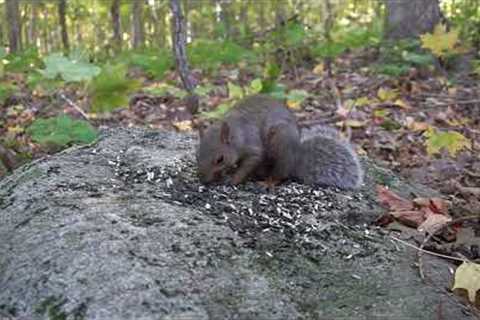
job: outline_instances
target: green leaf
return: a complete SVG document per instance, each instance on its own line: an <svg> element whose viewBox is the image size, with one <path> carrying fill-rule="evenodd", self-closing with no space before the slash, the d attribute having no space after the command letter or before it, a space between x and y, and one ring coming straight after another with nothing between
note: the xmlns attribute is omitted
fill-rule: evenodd
<svg viewBox="0 0 480 320"><path fill-rule="evenodd" d="M459 151L460 151L466 148L469 149L471 148L471 141L461 134L457 132L453 131L449 131L443 132L430 128L423 134L428 138L425 142L428 154L431 155L438 153L443 149L446 149L453 158Z"/></svg>
<svg viewBox="0 0 480 320"><path fill-rule="evenodd" d="M30 90L35 90L40 91L45 94L53 93L56 90L64 85L63 81L55 79L48 79L44 77L41 73L37 71L33 71L28 74L27 79L27 85Z"/></svg>
<svg viewBox="0 0 480 320"><path fill-rule="evenodd" d="M105 112L114 110L116 108L128 105L128 98L130 93L136 90L140 87L140 83L136 80L128 79L126 75L127 71L126 65L120 64L116 65L105 65L102 69L101 73L92 81L89 87L90 95L92 99L92 112Z"/></svg>
<svg viewBox="0 0 480 320"><path fill-rule="evenodd" d="M162 79L167 71L174 67L174 60L172 55L170 51L164 50L145 50L141 52L133 52L125 53L123 58L120 58L120 61L129 63L131 65L136 66L142 69L147 75L156 79Z"/></svg>
<svg viewBox="0 0 480 320"><path fill-rule="evenodd" d="M204 85L200 85L196 87L194 91L197 95L202 96L207 96L214 88L214 86L210 84L206 84Z"/></svg>
<svg viewBox="0 0 480 320"><path fill-rule="evenodd" d="M301 104L305 99L307 96L308 98L308 92L304 90L300 90L296 89L290 91L287 96L287 103L288 107L292 109L296 109L300 108Z"/></svg>
<svg viewBox="0 0 480 320"><path fill-rule="evenodd" d="M375 67L375 71L381 74L397 77L405 74L408 73L409 69L410 69L408 65L390 64L380 64Z"/></svg>
<svg viewBox="0 0 480 320"><path fill-rule="evenodd" d="M431 65L433 62L433 58L431 55L423 54L419 54L412 52L405 51L402 53L402 57L404 61L409 62L415 65L424 66Z"/></svg>
<svg viewBox="0 0 480 320"><path fill-rule="evenodd" d="M249 87L249 94L255 94L261 92L262 88L263 88L262 81L261 79L257 78L253 80L252 80Z"/></svg>
<svg viewBox="0 0 480 320"><path fill-rule="evenodd" d="M4 103L7 98L14 92L19 89L16 86L8 83L0 83L0 105Z"/></svg>
<svg viewBox="0 0 480 320"><path fill-rule="evenodd" d="M91 79L99 74L101 69L93 64L79 60L71 60L64 56L60 53L53 53L48 56L44 58L45 69L39 71L45 78L50 79L54 79L59 75L65 82L74 82L87 81Z"/></svg>
<svg viewBox="0 0 480 320"><path fill-rule="evenodd" d="M286 87L282 84L275 84L273 87L271 92L269 92L270 95L275 98L279 100L285 100L287 97L285 91Z"/></svg>
<svg viewBox="0 0 480 320"><path fill-rule="evenodd" d="M147 87L142 90L146 92L154 95L159 96L171 95L180 99L183 99L187 94L188 93L184 90L179 88L165 83L161 83L161 84L156 85L153 87Z"/></svg>
<svg viewBox="0 0 480 320"><path fill-rule="evenodd" d="M201 116L208 119L221 119L227 111L231 109L233 105L233 100L229 102L220 104L220 105L216 107L213 111L205 112L201 113Z"/></svg>
<svg viewBox="0 0 480 320"><path fill-rule="evenodd" d="M323 58L335 58L342 54L346 49L347 49L345 45L341 43L335 43L331 42L333 43L325 43L321 44L314 48L313 49L312 51L314 55Z"/></svg>
<svg viewBox="0 0 480 320"><path fill-rule="evenodd" d="M45 119L41 118L37 119L28 127L26 131L32 138L32 140L42 145L47 146L51 145L61 147L71 144L87 144L93 142L97 136L96 130L87 122L82 120L76 120L64 115Z"/></svg>
<svg viewBox="0 0 480 320"><path fill-rule="evenodd" d="M5 60L7 60L7 64L5 66L5 71L12 72L19 72L17 73L28 72L34 70L41 64L41 60L39 57L38 50L34 46L23 51L16 53L11 53L4 57Z"/></svg>
<svg viewBox="0 0 480 320"><path fill-rule="evenodd" d="M199 39L188 45L187 52L189 60L193 66L202 68L208 71L214 71L221 65L236 65L243 61L256 62L258 59L255 53L231 41L216 41L201 39Z"/></svg>
<svg viewBox="0 0 480 320"><path fill-rule="evenodd" d="M229 98L231 99L238 100L242 98L243 98L244 94L242 87L235 85L230 82L229 81L228 86Z"/></svg>

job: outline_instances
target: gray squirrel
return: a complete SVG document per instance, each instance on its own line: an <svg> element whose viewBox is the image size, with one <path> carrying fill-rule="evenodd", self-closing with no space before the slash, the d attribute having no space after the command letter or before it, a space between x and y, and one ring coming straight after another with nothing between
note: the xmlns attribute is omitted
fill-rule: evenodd
<svg viewBox="0 0 480 320"><path fill-rule="evenodd" d="M302 139L296 117L283 103L267 95L260 94L247 97L240 101L226 113L223 119L204 130L199 130L200 140L197 151L197 159L200 181L204 183L218 182L229 176L233 184L240 184L251 178L263 180L269 185L274 185L289 179L297 180L305 184L333 186L343 189L356 189L361 186L363 179L363 171L357 156L349 142L341 137L334 129L322 126L303 132Z"/></svg>

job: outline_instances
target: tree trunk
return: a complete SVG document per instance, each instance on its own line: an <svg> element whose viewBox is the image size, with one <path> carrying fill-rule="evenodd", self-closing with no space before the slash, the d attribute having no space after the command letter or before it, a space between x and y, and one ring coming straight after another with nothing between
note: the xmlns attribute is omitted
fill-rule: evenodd
<svg viewBox="0 0 480 320"><path fill-rule="evenodd" d="M144 44L144 32L145 34L144 27L143 14L144 0L134 0L133 3L132 13L133 15L132 19L133 27L133 31L132 44L133 48L141 48Z"/></svg>
<svg viewBox="0 0 480 320"><path fill-rule="evenodd" d="M216 0L219 2L220 6L220 21L223 25L225 29L225 38L227 39L231 39L232 35L232 18L233 18L230 1L228 0Z"/></svg>
<svg viewBox="0 0 480 320"><path fill-rule="evenodd" d="M158 43L159 47L163 47L161 48L167 47L167 33L166 35L167 26L165 22L166 16L166 11L162 4L156 9L156 13L158 20L154 25L155 25L155 36L156 40Z"/></svg>
<svg viewBox="0 0 480 320"><path fill-rule="evenodd" d="M187 101L187 106L192 113L196 112L198 108L198 98L194 93L195 86L192 80L187 59L186 48L186 33L184 19L179 0L170 0L170 6L172 13L172 44L177 68L185 90L189 93L189 97Z"/></svg>
<svg viewBox="0 0 480 320"><path fill-rule="evenodd" d="M260 27L260 31L263 32L265 31L266 27L265 8L265 4L263 1L259 1L254 5L258 6L258 22L257 22Z"/></svg>
<svg viewBox="0 0 480 320"><path fill-rule="evenodd" d="M59 0L58 6L58 10L59 22L61 30L61 36L64 52L68 53L70 50L68 34L67 26L66 21L66 0Z"/></svg>
<svg viewBox="0 0 480 320"><path fill-rule="evenodd" d="M441 21L442 13L441 13L438 0L420 0L408 1L386 0L386 37L389 39L416 38L421 34L432 31L436 25Z"/></svg>
<svg viewBox="0 0 480 320"><path fill-rule="evenodd" d="M19 5L18 0L6 0L5 5L6 10L5 10L7 25L8 23L9 42L9 46L10 52L18 52L21 48L21 31L20 20Z"/></svg>
<svg viewBox="0 0 480 320"><path fill-rule="evenodd" d="M275 20L275 25L278 27L282 25L286 22L286 11L285 4L283 0L278 0L276 1Z"/></svg>
<svg viewBox="0 0 480 320"><path fill-rule="evenodd" d="M38 25L38 8L39 4L38 1L33 1L31 5L31 13L30 24L28 30L28 37L32 43L37 47L38 29L37 31Z"/></svg>
<svg viewBox="0 0 480 320"><path fill-rule="evenodd" d="M242 7L241 5L239 16L240 23L243 29L244 33L246 33L250 28L249 29L248 16L248 11L250 3L250 0L243 0Z"/></svg>
<svg viewBox="0 0 480 320"><path fill-rule="evenodd" d="M112 21L113 35L113 43L114 51L118 53L121 49L122 38L121 37L120 11L120 0L113 0L112 4L110 8L110 12Z"/></svg>
<svg viewBox="0 0 480 320"><path fill-rule="evenodd" d="M43 10L42 25L43 25L42 30L42 36L44 45L43 52L47 52L50 51L50 42L49 33L48 22L47 24L49 14L48 13L48 9L46 5L45 6L44 4L42 12Z"/></svg>

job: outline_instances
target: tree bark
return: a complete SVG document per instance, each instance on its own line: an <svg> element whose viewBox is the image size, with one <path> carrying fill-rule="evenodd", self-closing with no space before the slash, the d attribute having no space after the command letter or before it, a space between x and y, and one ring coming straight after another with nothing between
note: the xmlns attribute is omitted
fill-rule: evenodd
<svg viewBox="0 0 480 320"><path fill-rule="evenodd" d="M250 3L250 0L243 0L242 6L241 6L239 15L239 19L241 24L244 31L245 32L251 28L249 28L248 17L248 11Z"/></svg>
<svg viewBox="0 0 480 320"><path fill-rule="evenodd" d="M285 4L283 0L278 0L276 1L275 20L275 25L278 27L282 25L286 22L286 11Z"/></svg>
<svg viewBox="0 0 480 320"><path fill-rule="evenodd" d="M67 26L66 21L66 0L59 0L58 6L58 10L59 22L61 30L61 36L64 52L68 53L70 50L68 34Z"/></svg>
<svg viewBox="0 0 480 320"><path fill-rule="evenodd" d="M265 8L265 4L263 1L259 1L254 5L258 6L258 22L257 22L260 27L260 31L263 32L265 31L266 27Z"/></svg>
<svg viewBox="0 0 480 320"><path fill-rule="evenodd" d="M120 11L120 0L113 0L112 4L110 8L111 20L112 18L113 37L112 39L113 43L114 51L118 53L121 49L122 38L121 37Z"/></svg>
<svg viewBox="0 0 480 320"><path fill-rule="evenodd" d="M188 63L186 51L186 32L183 14L181 9L180 0L170 0L170 6L172 13L172 40L173 48L177 69L185 89L189 93L189 97L187 101L187 106L192 113L196 112L198 108L198 98L194 93L195 85L192 80Z"/></svg>
<svg viewBox="0 0 480 320"><path fill-rule="evenodd" d="M159 46L163 48L167 46L167 40L168 36L166 33L167 28L167 24L165 23L166 17L166 11L163 5L164 4L160 4L156 10L157 22L154 24L155 28L155 38Z"/></svg>
<svg viewBox="0 0 480 320"><path fill-rule="evenodd" d="M441 21L442 15L440 9L438 0L420 0L408 1L386 0L386 35L387 39L415 38L424 33L432 31L437 24Z"/></svg>
<svg viewBox="0 0 480 320"><path fill-rule="evenodd" d="M35 45L33 46L37 46L38 32L37 27L38 29L38 10L39 2L37 1L33 1L31 5L31 13L30 24L28 30L28 38L31 40L29 41Z"/></svg>
<svg viewBox="0 0 480 320"><path fill-rule="evenodd" d="M20 20L19 5L18 0L6 0L5 5L6 10L5 10L7 25L8 23L9 43L9 48L10 52L18 52L21 48L21 29Z"/></svg>
<svg viewBox="0 0 480 320"><path fill-rule="evenodd" d="M232 35L232 18L233 18L231 5L229 0L217 0L219 3L221 9L220 10L220 21L223 25L225 29L225 38L227 39L231 39Z"/></svg>
<svg viewBox="0 0 480 320"><path fill-rule="evenodd" d="M141 48L144 44L144 32L145 34L144 27L143 14L144 0L134 0L133 3L132 13L133 15L132 19L133 27L133 31L132 44L133 48Z"/></svg>
<svg viewBox="0 0 480 320"><path fill-rule="evenodd" d="M48 23L47 24L49 14L48 13L48 9L46 5L44 5L42 9L43 13L42 22L42 35L44 46L43 50L46 52L50 51L50 36L49 32Z"/></svg>

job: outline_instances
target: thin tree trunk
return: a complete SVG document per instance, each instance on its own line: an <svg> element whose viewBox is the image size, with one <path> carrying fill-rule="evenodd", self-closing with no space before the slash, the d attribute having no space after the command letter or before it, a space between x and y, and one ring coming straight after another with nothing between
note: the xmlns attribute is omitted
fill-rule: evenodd
<svg viewBox="0 0 480 320"><path fill-rule="evenodd" d="M61 30L61 36L64 52L69 53L70 49L67 26L66 21L66 0L59 0L58 6L58 10L59 22Z"/></svg>
<svg viewBox="0 0 480 320"><path fill-rule="evenodd" d="M47 24L48 18L48 10L47 6L44 5L43 8L43 30L42 28L43 41L44 45L43 52L48 52L50 49L49 30L48 23Z"/></svg>
<svg viewBox="0 0 480 320"><path fill-rule="evenodd" d="M245 33L249 29L248 18L248 11L250 3L250 0L243 0L242 6L241 7L239 17L240 21Z"/></svg>
<svg viewBox="0 0 480 320"><path fill-rule="evenodd" d="M167 31L167 26L165 22L166 16L166 11L162 4L157 8L156 12L157 18L158 21L154 24L156 29L155 34L156 41L158 42L159 47L163 47L162 48L167 46L167 34L166 29Z"/></svg>
<svg viewBox="0 0 480 320"><path fill-rule="evenodd" d="M3 24L0 24L0 44L3 44L4 42L4 37Z"/></svg>
<svg viewBox="0 0 480 320"><path fill-rule="evenodd" d="M33 1L32 4L31 13L30 24L28 30L28 37L32 43L36 46L37 46L38 32L37 27L38 29L38 10L39 2L37 1Z"/></svg>
<svg viewBox="0 0 480 320"><path fill-rule="evenodd" d="M258 21L258 23L260 27L260 31L263 32L264 32L266 28L265 9L265 3L264 1L260 1L255 4L258 6L259 6Z"/></svg>
<svg viewBox="0 0 480 320"><path fill-rule="evenodd" d="M276 1L275 20L275 25L278 27L285 23L286 21L286 13L285 4L283 0L278 0Z"/></svg>
<svg viewBox="0 0 480 320"><path fill-rule="evenodd" d="M78 20L75 25L76 34L76 38L77 42L82 43L83 41L83 37L82 33L81 24Z"/></svg>
<svg viewBox="0 0 480 320"><path fill-rule="evenodd" d="M170 0L170 6L172 13L172 41L174 54L176 61L176 65L185 90L189 93L189 97L187 101L187 106L192 113L196 112L198 108L198 98L194 93L195 85L192 80L186 54L186 32L183 14L181 9L180 0Z"/></svg>
<svg viewBox="0 0 480 320"><path fill-rule="evenodd" d="M113 35L113 40L112 38L114 50L117 53L121 51L121 46L122 42L121 35L120 12L120 0L113 0L112 4L110 8L110 12L112 21Z"/></svg>
<svg viewBox="0 0 480 320"><path fill-rule="evenodd" d="M6 10L5 10L7 25L8 23L9 42L9 46L10 52L18 52L21 48L21 31L20 20L19 5L18 0L6 0L5 5Z"/></svg>
<svg viewBox="0 0 480 320"><path fill-rule="evenodd" d="M334 14L334 10L332 5L331 0L325 0L325 8L326 14L324 24L324 35L327 45L331 45L332 43L331 32L333 28L335 19ZM325 68L327 72L327 74L330 78L332 75L332 57L326 57L324 63L325 61Z"/></svg>
<svg viewBox="0 0 480 320"><path fill-rule="evenodd" d="M144 4L144 0L133 0L133 6L132 10L133 16L132 21L133 27L133 31L132 44L133 48L139 48L143 46L145 41L144 36L145 30L144 32L143 10Z"/></svg>
<svg viewBox="0 0 480 320"><path fill-rule="evenodd" d="M388 39L414 38L421 34L432 31L435 26L441 21L442 15L440 9L438 0L422 0L408 1L386 0L386 35Z"/></svg>
<svg viewBox="0 0 480 320"><path fill-rule="evenodd" d="M225 38L227 39L231 39L232 35L232 14L231 5L229 0L216 0L219 2L221 10L220 11L220 21L223 25L225 29Z"/></svg>

